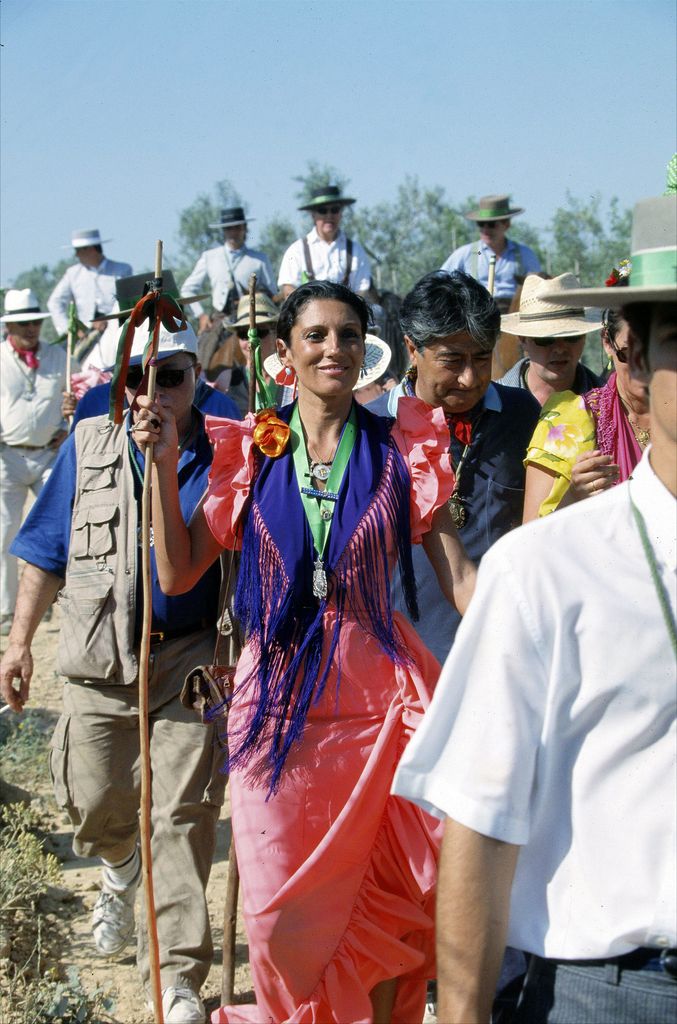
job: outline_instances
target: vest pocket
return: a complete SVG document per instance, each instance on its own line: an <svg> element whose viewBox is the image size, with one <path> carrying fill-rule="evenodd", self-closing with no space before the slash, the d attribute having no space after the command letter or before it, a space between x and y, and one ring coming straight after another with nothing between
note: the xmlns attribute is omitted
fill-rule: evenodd
<svg viewBox="0 0 677 1024"><path fill-rule="evenodd" d="M110 553L114 550L114 527L118 510L116 505L101 505L99 506L81 507L74 513L71 546L73 557L77 559L88 558L99 558Z"/></svg>
<svg viewBox="0 0 677 1024"><path fill-rule="evenodd" d="M61 616L61 629L57 661L58 672L69 677L84 680L115 682L119 670L112 601L113 581L111 571L92 570L81 573L70 573L67 584L60 596Z"/></svg>
<svg viewBox="0 0 677 1024"><path fill-rule="evenodd" d="M84 493L114 487L114 471L119 459L119 453L100 453L90 452L85 457L85 461L81 469L81 488Z"/></svg>

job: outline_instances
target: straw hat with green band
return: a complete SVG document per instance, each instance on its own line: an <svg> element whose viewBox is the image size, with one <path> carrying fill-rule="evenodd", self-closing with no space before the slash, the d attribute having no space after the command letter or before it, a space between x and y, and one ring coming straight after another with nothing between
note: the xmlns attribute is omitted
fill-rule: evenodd
<svg viewBox="0 0 677 1024"><path fill-rule="evenodd" d="M469 211L464 213L465 219L476 221L495 221L507 219L522 213L524 209L510 206L510 199L509 195L488 195L480 198L478 209Z"/></svg>
<svg viewBox="0 0 677 1024"><path fill-rule="evenodd" d="M677 302L677 195L668 195L642 200L634 207L631 249L631 269L628 286L621 287L576 289L567 295L571 301L602 308L618 307L633 303L663 301ZM551 292L544 291L542 297L546 303L558 302L560 298Z"/></svg>
<svg viewBox="0 0 677 1024"><path fill-rule="evenodd" d="M325 185L311 192L309 200L298 208L300 211L311 211L319 206L334 205L350 205L355 203L356 199L348 197L342 196L340 190L337 186L329 185Z"/></svg>

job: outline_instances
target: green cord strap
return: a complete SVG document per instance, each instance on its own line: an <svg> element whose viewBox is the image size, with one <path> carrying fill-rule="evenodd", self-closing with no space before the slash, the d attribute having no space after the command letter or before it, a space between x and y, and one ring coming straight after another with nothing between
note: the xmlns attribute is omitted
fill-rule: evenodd
<svg viewBox="0 0 677 1024"><path fill-rule="evenodd" d="M634 518L637 525L645 555L650 571L653 584L656 591L673 649L673 653L677 658L677 625L670 604L668 595L664 584L660 577L655 555L649 538L644 520L630 494L630 502Z"/></svg>
<svg viewBox="0 0 677 1024"><path fill-rule="evenodd" d="M301 498L311 531L318 557L323 558L336 502L328 500L322 500L303 493L302 488L307 486L308 472L308 454L297 405L295 405L290 422L290 440L296 478ZM342 432L326 486L327 492L338 493L349 460L353 450L357 435L357 417L353 406Z"/></svg>

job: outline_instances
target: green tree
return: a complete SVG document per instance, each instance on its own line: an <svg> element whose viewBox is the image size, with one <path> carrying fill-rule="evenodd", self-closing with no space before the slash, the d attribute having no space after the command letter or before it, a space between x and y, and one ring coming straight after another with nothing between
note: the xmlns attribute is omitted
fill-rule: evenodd
<svg viewBox="0 0 677 1024"><path fill-rule="evenodd" d="M289 220L278 216L266 222L258 234L258 247L267 254L276 273L279 269L283 254L297 237L297 233Z"/></svg>
<svg viewBox="0 0 677 1024"><path fill-rule="evenodd" d="M567 193L566 205L557 209L548 230L552 240L546 259L546 267L553 276L567 272L575 273L583 286L599 286L605 281L611 269L621 259L630 255L631 209L621 209L617 198L611 199L606 216L602 209L601 197L597 194L587 201L578 199Z"/></svg>
<svg viewBox="0 0 677 1024"><path fill-rule="evenodd" d="M221 231L209 226L219 221L222 207L242 205L242 200L238 192L229 180L224 179L215 183L211 194L201 192L193 202L179 213L179 222L178 237L179 247L177 257L180 265L177 269L178 280L183 279L180 270L185 270L184 276L188 273L202 252L221 240Z"/></svg>

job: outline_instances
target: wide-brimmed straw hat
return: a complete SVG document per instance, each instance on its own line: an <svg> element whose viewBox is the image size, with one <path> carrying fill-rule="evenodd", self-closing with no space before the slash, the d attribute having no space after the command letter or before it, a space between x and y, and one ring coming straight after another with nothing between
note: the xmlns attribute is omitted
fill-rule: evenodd
<svg viewBox="0 0 677 1024"><path fill-rule="evenodd" d="M478 209L469 211L463 214L468 219L474 221L496 221L510 218L524 212L524 208L510 207L510 195L505 195L490 195L481 197L479 201L479 205Z"/></svg>
<svg viewBox="0 0 677 1024"><path fill-rule="evenodd" d="M98 229L79 229L72 232L71 241L69 245L62 245L61 248L81 248L98 245L102 245L107 242L112 241L112 239L102 239Z"/></svg>
<svg viewBox="0 0 677 1024"><path fill-rule="evenodd" d="M116 297L119 307L118 311L96 318L100 320L111 320L128 316L136 304L145 294L146 285L153 280L153 273L147 272L116 279L115 284ZM188 305L208 298L210 293L204 293L197 295L180 296L172 270L163 269L162 274L163 290L182 305Z"/></svg>
<svg viewBox="0 0 677 1024"><path fill-rule="evenodd" d="M501 331L515 335L527 337L564 337L585 334L599 329L602 325L598 310L587 310L573 301L574 290L580 289L580 282L573 274L567 273L546 281L537 274L527 274L521 293L519 311L501 316ZM547 293L553 297L547 304L542 296Z"/></svg>
<svg viewBox="0 0 677 1024"><path fill-rule="evenodd" d="M213 228L222 228L244 224L254 220L256 218L250 218L245 215L244 210L240 205L228 208L222 208L219 221L208 225Z"/></svg>
<svg viewBox="0 0 677 1024"><path fill-rule="evenodd" d="M365 356L358 380L354 386L353 391L359 390L378 380L386 371L390 363L392 353L390 347L379 338L368 333L365 337ZM264 360L264 368L266 372L272 379L276 379L283 369L283 365L277 354L275 352Z"/></svg>
<svg viewBox="0 0 677 1024"><path fill-rule="evenodd" d="M276 324L279 318L279 309L265 293L256 293L255 300L255 317L257 326ZM244 327L249 327L250 300L248 295L242 297L238 300L236 319L224 323L224 326L233 330Z"/></svg>
<svg viewBox="0 0 677 1024"><path fill-rule="evenodd" d="M6 292L4 301L5 309L4 315L0 318L0 322L8 322L17 323L43 320L49 317L49 313L41 312L37 297L31 289L11 289Z"/></svg>
<svg viewBox="0 0 677 1024"><path fill-rule="evenodd" d="M332 185L325 185L312 191L309 199L302 205L298 207L299 210L311 212L319 206L332 205L339 205L343 206L355 204L356 199L344 196L342 196L339 187Z"/></svg>
<svg viewBox="0 0 677 1024"><path fill-rule="evenodd" d="M571 292L570 300L602 308L617 307L637 302L677 301L677 195L652 197L638 202L634 208L631 247L631 267L628 286L617 287L577 289ZM548 288L543 291L543 300L549 305L558 300L552 289Z"/></svg>

